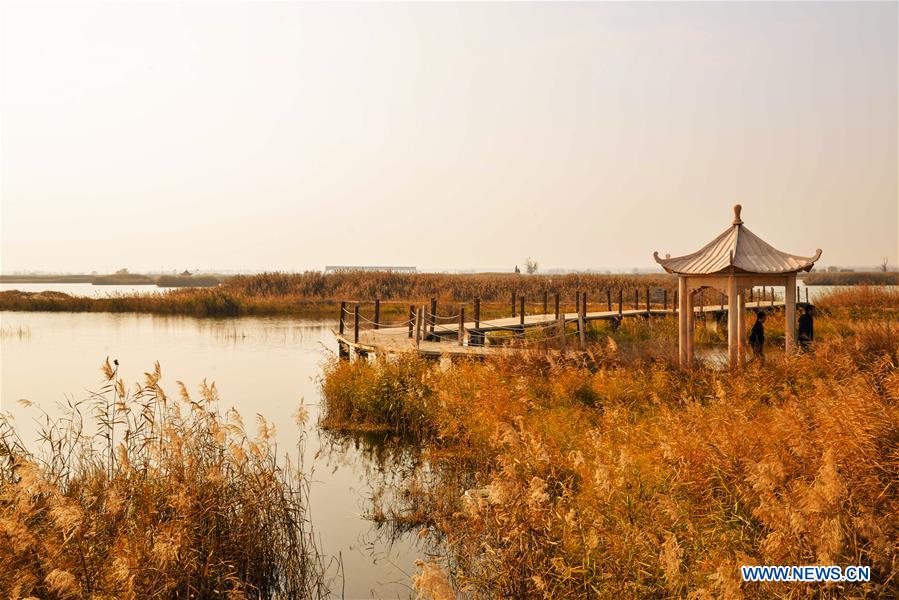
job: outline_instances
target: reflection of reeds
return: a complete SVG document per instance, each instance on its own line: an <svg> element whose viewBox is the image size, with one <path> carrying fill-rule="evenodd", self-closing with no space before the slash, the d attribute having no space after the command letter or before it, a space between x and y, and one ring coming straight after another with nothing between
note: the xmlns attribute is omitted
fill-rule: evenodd
<svg viewBox="0 0 899 600"><path fill-rule="evenodd" d="M0 338L8 338L27 339L31 337L31 331L29 327L25 326L5 326L0 327Z"/></svg>
<svg viewBox="0 0 899 600"><path fill-rule="evenodd" d="M323 568L306 519L307 482L289 461L282 468L275 459L271 427L260 417L257 437L249 438L239 415L232 410L224 417L218 411L215 385L203 385L200 399L190 397L182 384L180 399L169 398L160 386L159 364L130 395L107 360L103 386L89 401L72 403L58 420L42 414L41 447L32 453L19 438L11 420L0 420L0 528L6 540L0 546L0 587L16 597L35 596L49 598L78 597L316 597L324 595ZM86 435L82 410L91 409L100 427L95 434Z"/></svg>
<svg viewBox="0 0 899 600"><path fill-rule="evenodd" d="M740 597L739 564L870 564L877 581L853 585L852 594L895 597L899 591L899 539L896 441L899 437L899 338L892 323L896 297L869 298L866 291L825 301L816 323L817 340L811 351L791 357L773 353L763 367L752 364L741 370L676 369L664 347L676 344L668 323L635 320L613 332L596 329L588 353L562 360L556 352L516 354L484 362L458 361L442 369L421 360L336 362L327 365L323 382L325 423L370 422L413 437L426 445L429 471L408 478L402 489L377 495L370 515L404 531L422 523L441 536L452 551L444 562L461 586L486 597L713 597ZM764 598L795 595L796 586L757 584L752 593ZM444 581L435 564L422 564L421 588ZM847 589L814 587L807 594L844 598ZM850 302L862 298L870 308L864 311Z"/></svg>

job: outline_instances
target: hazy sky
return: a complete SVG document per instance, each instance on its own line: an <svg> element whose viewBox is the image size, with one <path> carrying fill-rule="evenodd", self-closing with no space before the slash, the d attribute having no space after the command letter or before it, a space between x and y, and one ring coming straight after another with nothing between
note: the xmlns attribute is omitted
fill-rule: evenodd
<svg viewBox="0 0 899 600"><path fill-rule="evenodd" d="M747 227L781 249L804 255L823 247L822 264L875 265L884 256L897 263L897 3L304 4L247 2L47 4L29 2L2 7L2 256L2 271L219 268L299 270L333 264L401 264L430 268L507 267L533 256L545 267L622 268L653 265L652 252L679 254L695 250L730 224L732 203L741 201Z"/></svg>

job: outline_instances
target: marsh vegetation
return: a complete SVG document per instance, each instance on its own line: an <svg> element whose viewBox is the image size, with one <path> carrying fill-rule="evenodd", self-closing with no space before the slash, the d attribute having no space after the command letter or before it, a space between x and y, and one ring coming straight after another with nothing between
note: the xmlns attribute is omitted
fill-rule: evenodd
<svg viewBox="0 0 899 600"><path fill-rule="evenodd" d="M170 397L161 386L161 371L158 364L135 389L128 389L109 360L103 364L103 384L87 401L70 401L60 415L38 414L41 441L36 449L22 440L15 426L5 415L0 421L0 562L0 586L11 598L144 597L192 598L197 597L257 598L320 597L326 595L325 566L312 535L307 510L308 482L299 464L276 460L271 425L258 416L256 435L249 435L237 411L219 412L216 386L203 384L199 397L192 397L181 383L177 397Z"/></svg>
<svg viewBox="0 0 899 600"><path fill-rule="evenodd" d="M673 366L673 328L663 321L637 321L597 336L587 352L560 358L558 353L519 353L487 362L459 361L444 365L413 358L328 363L323 380L324 426L336 428L380 428L419 442L428 468L407 479L397 501L377 509L407 524L415 518L449 549L443 560L424 563L417 584L423 594L441 598L449 588L487 597L649 597L690 595L697 598L895 596L899 587L898 525L894 516L899 513L899 332L896 328L899 294L869 289L836 294L821 302L814 351L795 356L772 353L765 365L751 364L734 372L701 367L684 372ZM823 585L741 584L740 564L808 564L871 565L872 583Z"/></svg>

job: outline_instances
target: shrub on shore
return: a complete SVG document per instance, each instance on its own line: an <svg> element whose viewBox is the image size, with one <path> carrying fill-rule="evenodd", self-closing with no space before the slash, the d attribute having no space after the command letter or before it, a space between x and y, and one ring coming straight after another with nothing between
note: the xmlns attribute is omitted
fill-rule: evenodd
<svg viewBox="0 0 899 600"><path fill-rule="evenodd" d="M74 598L218 597L239 598L318 597L326 594L322 564L306 520L306 480L290 463L279 467L271 439L274 429L260 419L258 437L249 438L238 413L219 414L215 386L203 385L200 399L191 398L181 384L181 399L169 398L159 384L159 365L131 395L107 360L103 388L86 403L70 403L59 419L42 416L41 447L29 452L9 419L0 422L0 583L10 598ZM95 433L82 411L89 408L100 425Z"/></svg>

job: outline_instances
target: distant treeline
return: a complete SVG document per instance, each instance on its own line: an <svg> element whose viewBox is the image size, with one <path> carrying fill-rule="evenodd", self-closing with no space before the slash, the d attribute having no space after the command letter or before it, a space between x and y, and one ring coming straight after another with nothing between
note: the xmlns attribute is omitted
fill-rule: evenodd
<svg viewBox="0 0 899 600"><path fill-rule="evenodd" d="M806 275L803 279L806 285L899 285L899 272L813 272Z"/></svg>

